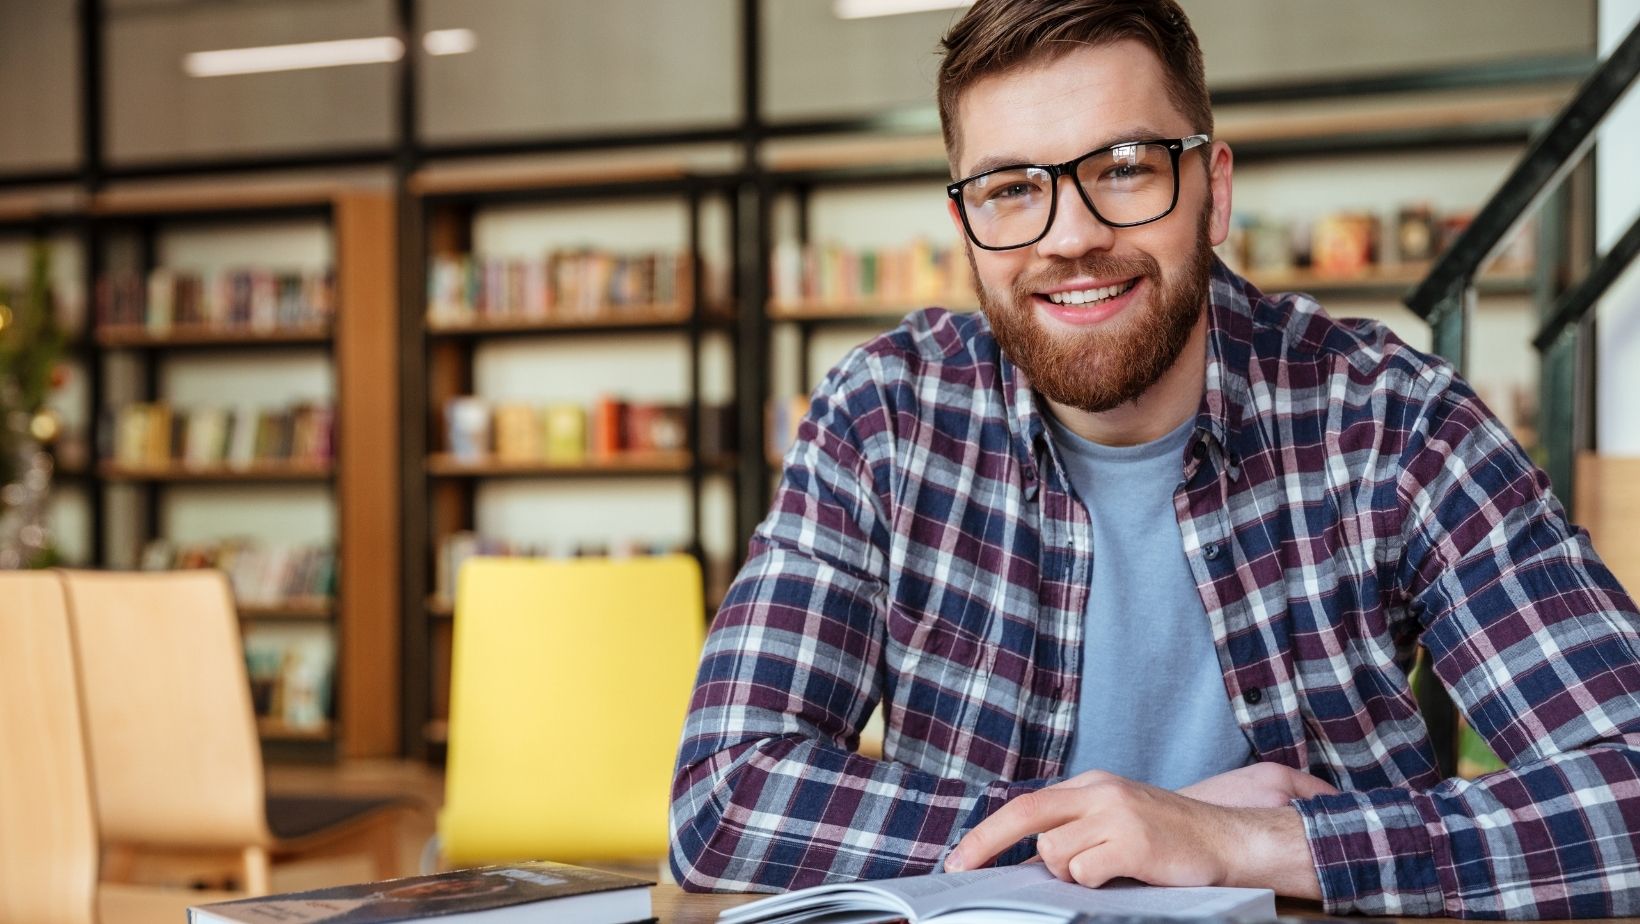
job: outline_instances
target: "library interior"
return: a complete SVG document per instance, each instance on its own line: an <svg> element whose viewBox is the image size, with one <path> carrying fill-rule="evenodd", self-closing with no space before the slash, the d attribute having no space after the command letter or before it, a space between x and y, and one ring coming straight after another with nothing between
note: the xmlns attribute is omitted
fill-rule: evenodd
<svg viewBox="0 0 1640 924"><path fill-rule="evenodd" d="M934 95L940 43L967 3L902 0L0 0L0 441L0 894L90 879L96 904L89 917L32 917L24 897L0 898L0 921L176 921L190 904L529 859L609 866L664 882L678 742L708 633L781 486L813 438L811 398L843 357L925 307L981 312ZM1620 582L1640 589L1640 170L1637 0L1237 0L1180 0L1200 39L1219 140L1234 152L1234 205L1218 260L1265 292L1306 292L1332 317L1376 320L1414 349L1449 360L1536 466ZM1411 682L1446 776L1479 777L1505 766L1428 669L1412 668ZM859 753L892 758L899 729L880 709L858 731ZM53 752L73 771L38 769Z"/></svg>

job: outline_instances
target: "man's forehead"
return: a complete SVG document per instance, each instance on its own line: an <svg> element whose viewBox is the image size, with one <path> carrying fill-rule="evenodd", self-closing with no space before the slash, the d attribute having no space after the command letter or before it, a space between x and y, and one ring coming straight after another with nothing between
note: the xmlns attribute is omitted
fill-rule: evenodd
<svg viewBox="0 0 1640 924"><path fill-rule="evenodd" d="M951 154L953 170L964 176L1011 163L1060 163L1092 150L1126 141L1180 136L1188 122L1171 100L1160 59L1141 42L1127 40L1096 46L1080 46L1052 57L1035 60L977 80L958 95L954 116L957 129Z"/></svg>

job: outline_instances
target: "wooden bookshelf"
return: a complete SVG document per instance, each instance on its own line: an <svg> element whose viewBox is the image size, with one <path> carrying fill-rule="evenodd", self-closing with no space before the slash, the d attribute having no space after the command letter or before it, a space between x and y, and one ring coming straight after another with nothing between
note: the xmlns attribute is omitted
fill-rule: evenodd
<svg viewBox="0 0 1640 924"><path fill-rule="evenodd" d="M266 741L324 742L330 740L333 734L333 725L329 721L311 726L293 726L279 719L260 716L257 721L259 735Z"/></svg>
<svg viewBox="0 0 1640 924"><path fill-rule="evenodd" d="M110 481L183 483L188 482L230 483L239 482L279 482L326 481L335 476L335 470L330 462L263 461L244 466L230 466L190 467L180 463L161 467L130 466L105 460L98 467L99 476Z"/></svg>
<svg viewBox="0 0 1640 924"><path fill-rule="evenodd" d="M589 458L583 462L507 461L492 458L478 461L465 460L448 453L437 453L428 458L428 473L438 477L492 477L503 476L540 477L639 476L684 474L691 470L691 455L685 451L658 451L654 452L629 452L606 458Z"/></svg>
<svg viewBox="0 0 1640 924"><path fill-rule="evenodd" d="M1322 298L1371 298L1397 301L1426 276L1430 265L1426 263L1374 265L1359 273L1344 275L1318 273L1309 269L1279 272L1253 271L1246 274L1247 278L1266 293L1289 292L1304 292ZM1526 268L1485 274L1477 282L1477 289L1483 295L1531 295L1533 283Z"/></svg>
<svg viewBox="0 0 1640 924"><path fill-rule="evenodd" d="M688 305L674 304L614 307L586 316L508 317L484 318L456 321L428 319L428 335L437 337L484 336L513 333L543 333L586 330L628 330L642 328L655 328L667 330L679 330L688 325L690 314Z"/></svg>
<svg viewBox="0 0 1640 924"><path fill-rule="evenodd" d="M848 321L874 321L891 319L897 322L907 314L931 306L946 307L953 311L965 313L977 311L978 306L969 295L959 299L942 300L938 298L922 303L905 300L812 300L771 303L769 309L770 319L778 321L816 322L841 320Z"/></svg>
<svg viewBox="0 0 1640 924"><path fill-rule="evenodd" d="M327 345L333 338L333 330L329 325L315 326L299 326L263 329L204 326L177 326L162 330L123 325L98 327L95 340L103 347L117 349L140 348L159 348L191 346L232 347L255 347L277 345Z"/></svg>
<svg viewBox="0 0 1640 924"><path fill-rule="evenodd" d="M336 613L334 604L329 601L311 601L293 600L277 604L242 604L237 607L238 616L245 621L329 621L335 618Z"/></svg>

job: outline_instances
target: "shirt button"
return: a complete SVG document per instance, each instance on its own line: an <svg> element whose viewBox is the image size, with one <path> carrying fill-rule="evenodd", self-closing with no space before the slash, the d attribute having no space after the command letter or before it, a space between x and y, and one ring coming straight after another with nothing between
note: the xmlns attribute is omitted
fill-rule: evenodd
<svg viewBox="0 0 1640 924"><path fill-rule="evenodd" d="M1215 560L1220 556L1222 549L1222 543L1211 543L1204 547L1203 552L1205 558L1210 561Z"/></svg>
<svg viewBox="0 0 1640 924"><path fill-rule="evenodd" d="M1207 450L1205 443L1199 441L1192 447L1192 454L1195 459L1202 460L1206 458Z"/></svg>
<svg viewBox="0 0 1640 924"><path fill-rule="evenodd" d="M1254 687L1244 691L1243 696L1245 702L1250 705L1256 705L1262 701L1263 696L1261 688Z"/></svg>

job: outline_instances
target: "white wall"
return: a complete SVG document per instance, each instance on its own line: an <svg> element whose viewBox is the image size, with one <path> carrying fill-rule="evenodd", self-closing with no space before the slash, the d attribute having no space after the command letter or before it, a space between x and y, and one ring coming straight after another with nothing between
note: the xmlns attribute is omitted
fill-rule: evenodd
<svg viewBox="0 0 1640 924"><path fill-rule="evenodd" d="M1602 453L1622 455L1640 455L1640 409L1635 402L1640 393L1640 263L1634 263L1608 293L1599 307L1598 448ZM1640 214L1640 154L1640 94L1632 87L1602 128L1597 155L1597 242L1602 251L1610 247ZM1640 20L1640 0L1601 0L1599 15L1601 53L1608 53Z"/></svg>

